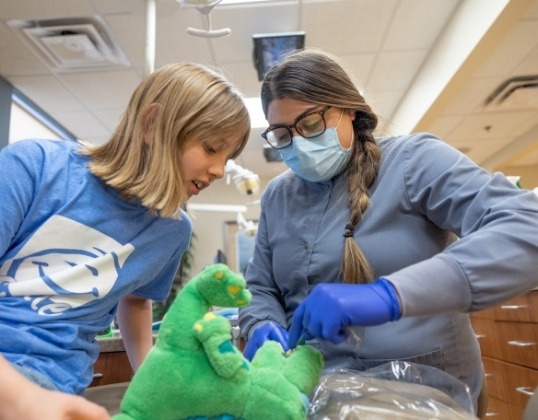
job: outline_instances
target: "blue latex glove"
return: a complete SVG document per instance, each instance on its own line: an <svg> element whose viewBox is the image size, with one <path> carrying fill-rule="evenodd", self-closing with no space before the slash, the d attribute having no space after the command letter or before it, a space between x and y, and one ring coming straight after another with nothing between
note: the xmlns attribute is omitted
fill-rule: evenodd
<svg viewBox="0 0 538 420"><path fill-rule="evenodd" d="M323 283L316 285L312 291L297 308L294 314L289 335L289 348L295 348L302 337L313 337L327 340L335 344L343 342L347 336L345 328L349 326L369 326L378 325L399 319L401 315L400 302L394 287L387 279L381 278L370 284L343 284Z"/></svg>
<svg viewBox="0 0 538 420"><path fill-rule="evenodd" d="M285 352L289 350L288 339L288 332L281 327L278 323L271 321L255 329L251 337L248 341L242 354L250 361L252 360L257 350L263 345L265 341L271 340L280 343Z"/></svg>

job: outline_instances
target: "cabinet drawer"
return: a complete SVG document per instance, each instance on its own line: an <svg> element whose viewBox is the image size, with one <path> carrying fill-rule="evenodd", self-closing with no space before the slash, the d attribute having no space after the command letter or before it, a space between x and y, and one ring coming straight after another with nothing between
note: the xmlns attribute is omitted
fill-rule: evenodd
<svg viewBox="0 0 538 420"><path fill-rule="evenodd" d="M101 353L94 365L94 378L90 385L91 387L95 386L126 382L131 380L133 373L129 361L125 352L111 352L107 353Z"/></svg>
<svg viewBox="0 0 538 420"><path fill-rule="evenodd" d="M538 323L538 291L533 291L533 292L514 298L503 304L492 309L492 315L493 319L503 321L530 322Z"/></svg>
<svg viewBox="0 0 538 420"><path fill-rule="evenodd" d="M511 419L510 414L510 408L507 403L496 398L490 396L488 399L488 403L486 413L486 418L494 420L507 420Z"/></svg>
<svg viewBox="0 0 538 420"><path fill-rule="evenodd" d="M504 382L503 381L503 371L502 362L488 357L482 357L487 385L488 395L503 401L507 401Z"/></svg>
<svg viewBox="0 0 538 420"><path fill-rule="evenodd" d="M520 365L538 369L538 324L534 323L495 321L488 319L484 319L474 318L472 322L474 330L478 338L483 355L503 360Z"/></svg>
<svg viewBox="0 0 538 420"><path fill-rule="evenodd" d="M510 405L524 409L528 403L529 400L538 385L538 370L531 369L508 363L502 363L503 370L502 375L506 400Z"/></svg>
<svg viewBox="0 0 538 420"><path fill-rule="evenodd" d="M482 311L471 312L469 315L471 319L472 320L476 318L478 318L493 319L494 315L493 308L488 308L490 309L480 310Z"/></svg>
<svg viewBox="0 0 538 420"><path fill-rule="evenodd" d="M495 323L492 319L480 318L472 318L472 325L479 342L482 355L498 359L502 359L500 345L500 341L495 327Z"/></svg>
<svg viewBox="0 0 538 420"><path fill-rule="evenodd" d="M538 370L524 367L494 359L487 357L483 357L483 360L489 396L503 401L521 409L525 408L531 396L538 384Z"/></svg>
<svg viewBox="0 0 538 420"><path fill-rule="evenodd" d="M493 420L522 420L524 411L525 410L505 402L489 396L487 409L485 418Z"/></svg>

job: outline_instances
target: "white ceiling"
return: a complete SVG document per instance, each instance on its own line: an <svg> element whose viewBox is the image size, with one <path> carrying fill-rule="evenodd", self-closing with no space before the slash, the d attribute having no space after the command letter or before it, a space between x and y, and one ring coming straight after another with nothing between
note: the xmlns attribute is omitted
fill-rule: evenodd
<svg viewBox="0 0 538 420"><path fill-rule="evenodd" d="M324 49L341 57L376 112L381 116L380 133L395 134L417 130L434 132L456 147L466 151L473 160L491 170L502 165L538 165L538 89L519 89L501 106L483 107L484 100L505 80L517 76L538 75L538 0L285 0L239 5L218 5L211 13L213 28L229 27L233 31L228 37L210 39L195 37L186 33L187 27L203 28L205 21L196 9L179 5L175 0L156 0L156 17L155 67L176 61L200 62L220 67L247 97L258 96L260 86L252 60L252 34L302 30L306 32L306 46ZM0 74L78 137L98 143L106 141L135 87L143 77L146 60L145 38L146 4L144 0L0 0ZM14 20L57 19L66 17L96 18L103 21L127 60L126 66L106 71L85 69L74 72L58 72L13 26ZM261 129L253 129L249 144L237 162L263 176L270 176L281 170L279 164L266 164L262 151Z"/></svg>

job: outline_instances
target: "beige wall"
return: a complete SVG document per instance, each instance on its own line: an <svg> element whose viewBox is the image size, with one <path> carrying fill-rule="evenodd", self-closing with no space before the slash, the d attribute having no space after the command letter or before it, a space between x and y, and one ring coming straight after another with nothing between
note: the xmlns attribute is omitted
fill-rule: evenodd
<svg viewBox="0 0 538 420"><path fill-rule="evenodd" d="M237 213L209 211L195 211L191 218L193 222L193 231L196 236L192 242L192 252L194 257L193 266L190 275L195 275L205 267L213 262L218 250L225 251L224 225L226 221L236 221ZM264 179L262 177L261 182L260 190L257 194L250 196L243 195L237 192L233 184L227 185L225 180L218 180L211 187L204 191L198 196L191 199L188 203L213 204L242 205L247 205L247 211L244 216L249 220L257 220L259 216L260 208L259 204L249 204L259 199L262 192L270 178Z"/></svg>

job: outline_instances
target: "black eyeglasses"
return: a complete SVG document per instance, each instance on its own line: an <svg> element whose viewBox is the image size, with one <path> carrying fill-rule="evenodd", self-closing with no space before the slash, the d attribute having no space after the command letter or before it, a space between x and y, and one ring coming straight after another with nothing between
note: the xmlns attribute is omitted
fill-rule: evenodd
<svg viewBox="0 0 538 420"><path fill-rule="evenodd" d="M294 129L302 136L306 138L311 138L319 136L326 130L326 123L324 117L324 115L331 106L327 106L320 110L309 112L298 117L294 124L286 126L287 125L278 125L267 128L261 135L271 147L278 149L285 148L291 144L293 135L291 130Z"/></svg>

